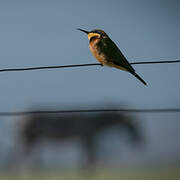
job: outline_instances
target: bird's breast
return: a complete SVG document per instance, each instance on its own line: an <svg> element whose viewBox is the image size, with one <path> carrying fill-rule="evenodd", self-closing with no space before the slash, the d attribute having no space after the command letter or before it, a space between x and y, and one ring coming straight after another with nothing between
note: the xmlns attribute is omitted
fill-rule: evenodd
<svg viewBox="0 0 180 180"><path fill-rule="evenodd" d="M100 51L99 44L100 40L98 39L94 39L96 40L92 40L89 45L90 50L95 57L100 63L105 65L107 61L106 58L105 54L104 53Z"/></svg>

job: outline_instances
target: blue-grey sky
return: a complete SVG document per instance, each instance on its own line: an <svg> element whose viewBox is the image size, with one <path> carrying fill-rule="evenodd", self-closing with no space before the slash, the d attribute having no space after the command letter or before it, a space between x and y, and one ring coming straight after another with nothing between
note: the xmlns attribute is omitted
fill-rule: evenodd
<svg viewBox="0 0 180 180"><path fill-rule="evenodd" d="M96 28L103 29L119 47L130 62L138 61L175 60L180 59L179 20L180 15L179 10L180 5L178 0L153 0L149 1L141 0L110 0L99 1L95 0L88 1L82 0L75 1L61 0L62 1L48 0L45 1L39 0L26 1L0 0L0 68L57 65L88 63L96 63L95 59L91 54L88 48L88 40L86 35L76 30L76 28L82 28L89 30ZM119 103L124 102L133 107L140 108L151 108L180 107L180 98L179 94L180 90L179 78L180 74L180 64L156 64L152 65L135 65L134 67L139 75L148 83L148 87L145 87L131 75L127 73L113 68L103 67L91 67L24 72L8 73L0 73L0 111L20 111L34 104L65 104L94 104L97 102L115 102ZM177 129L177 120L179 116L177 113L173 120L168 124L174 124ZM156 127L155 124L149 128Z"/></svg>
<svg viewBox="0 0 180 180"><path fill-rule="evenodd" d="M117 44L130 62L145 60L174 60L180 57L178 34L179 23L179 19L176 1L169 1L165 0L161 1L91 1L91 3L83 1L1 1L0 8L0 22L1 26L0 33L0 64L1 68L10 67L23 67L28 66L72 64L87 63L95 63L96 61L88 49L88 41L86 35L76 30L77 26L88 30L98 28L104 29ZM92 67L31 72L7 73L1 74L0 78L1 84L1 95L2 110L15 110L20 109L29 104L43 102L59 103L93 102L98 100L125 101L139 107L172 107L180 106L180 101L178 94L180 87L178 83L179 69L179 64L167 65L138 65L134 66L137 71L148 83L148 87L145 87L132 76L130 74L111 68Z"/></svg>

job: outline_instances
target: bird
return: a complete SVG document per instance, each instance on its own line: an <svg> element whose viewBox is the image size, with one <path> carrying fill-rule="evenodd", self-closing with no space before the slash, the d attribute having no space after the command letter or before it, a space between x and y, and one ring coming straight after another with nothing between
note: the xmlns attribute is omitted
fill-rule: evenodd
<svg viewBox="0 0 180 180"><path fill-rule="evenodd" d="M126 71L132 74L133 75L145 85L147 85L147 83L136 73L134 68L131 65L123 54L117 46L103 30L99 29L95 29L91 31L87 31L80 28L77 28L77 30L81 31L87 34L89 42L89 47L91 52L95 57L101 64L103 67L103 65L117 68L121 70Z"/></svg>

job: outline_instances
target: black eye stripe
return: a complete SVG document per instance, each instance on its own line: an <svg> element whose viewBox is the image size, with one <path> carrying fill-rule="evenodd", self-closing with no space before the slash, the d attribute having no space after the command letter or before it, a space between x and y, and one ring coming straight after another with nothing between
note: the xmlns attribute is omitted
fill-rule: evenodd
<svg viewBox="0 0 180 180"><path fill-rule="evenodd" d="M96 31L96 33L101 34L103 34L99 31Z"/></svg>
<svg viewBox="0 0 180 180"><path fill-rule="evenodd" d="M99 31L96 30L91 32L96 33L97 33L101 35L103 35L103 33Z"/></svg>

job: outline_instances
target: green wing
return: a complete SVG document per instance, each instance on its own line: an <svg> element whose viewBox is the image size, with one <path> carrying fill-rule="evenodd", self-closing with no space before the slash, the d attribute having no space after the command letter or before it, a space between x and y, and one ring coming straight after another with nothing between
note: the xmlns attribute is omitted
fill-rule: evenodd
<svg viewBox="0 0 180 180"><path fill-rule="evenodd" d="M120 50L113 41L109 38L105 38L100 41L101 44L99 44L100 52L101 52L107 56L108 60L119 66L123 67L128 70L128 71L132 73L135 72L135 71L128 61L127 60Z"/></svg>

